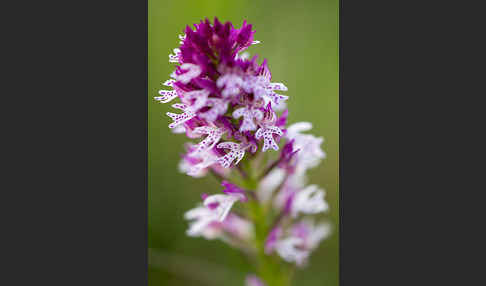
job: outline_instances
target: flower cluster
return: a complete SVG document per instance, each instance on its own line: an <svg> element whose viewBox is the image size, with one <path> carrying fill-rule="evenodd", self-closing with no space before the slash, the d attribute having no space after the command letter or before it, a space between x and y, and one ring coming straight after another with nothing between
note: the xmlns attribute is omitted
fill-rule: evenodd
<svg viewBox="0 0 486 286"><path fill-rule="evenodd" d="M307 122L296 123L286 128L288 112L286 105L287 96L277 93L288 90L284 84L271 82L272 77L266 59L259 65L256 56L250 59L245 49L259 42L252 38L255 32L246 20L238 30L229 21L223 24L215 18L213 24L207 19L191 27L187 26L180 38L180 46L169 57L169 62L176 63L175 70L164 84L172 90L161 90L155 100L164 103L173 102L176 98L180 101L171 105L179 112L166 112L172 121L168 126L176 133L185 133L188 138L195 139L195 143L187 143L179 167L180 171L194 177L201 177L211 173L222 180L223 192L212 195L202 194L203 203L185 214L185 219L191 221L187 235L222 240L252 255L259 252L259 246L266 256L278 255L286 262L304 266L311 252L330 232L330 226L325 223L316 224L309 216L325 211L329 208L324 199L324 191L315 185L307 185L306 171L318 165L325 155L320 146L324 139L303 133L313 127ZM247 285L270 285L266 277L248 276ZM264 211L259 213L263 218L250 214L249 203ZM266 229L261 247L257 242L259 235L255 229ZM242 203L243 211L238 212L232 207L238 202ZM267 224L267 216L274 219L272 224Z"/></svg>

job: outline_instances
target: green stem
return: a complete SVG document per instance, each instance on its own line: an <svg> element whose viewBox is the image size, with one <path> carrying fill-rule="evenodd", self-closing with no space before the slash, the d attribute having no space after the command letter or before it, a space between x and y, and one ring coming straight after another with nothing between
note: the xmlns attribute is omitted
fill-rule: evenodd
<svg viewBox="0 0 486 286"><path fill-rule="evenodd" d="M252 199L247 203L249 215L247 216L253 221L255 228L255 241L257 252L257 272L261 279L265 282L266 286L290 286L290 272L282 262L274 256L265 254L265 241L267 236L271 230L272 224L264 206L256 200ZM253 193L257 189L258 183L254 176L248 176L243 181L244 187ZM254 172L249 172L247 173L251 174Z"/></svg>

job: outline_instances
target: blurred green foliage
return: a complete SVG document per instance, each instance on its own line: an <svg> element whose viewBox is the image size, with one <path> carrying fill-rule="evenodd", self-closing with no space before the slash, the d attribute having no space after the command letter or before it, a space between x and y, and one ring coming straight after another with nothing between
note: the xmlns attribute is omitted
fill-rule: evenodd
<svg viewBox="0 0 486 286"><path fill-rule="evenodd" d="M312 134L326 138L323 147L328 157L317 167L309 172L310 183L315 183L326 189L330 212L322 216L332 221L334 228L333 235L322 243L312 256L308 267L297 272L295 286L338 285L339 271L339 218L338 169L339 158L338 37L339 0L293 1L278 0L264 1L195 0L191 1L182 0L176 1L148 0L148 56L149 70L148 87L148 126L149 130L148 171L149 179L148 192L149 285L184 285L239 286L244 285L244 277L250 269L241 255L220 241L208 241L201 238L190 238L185 235L187 224L183 219L183 213L200 201L200 192L217 193L222 189L216 180L209 176L198 180L178 172L177 166L186 140L185 136L172 134L167 127L169 120L165 115L171 106L154 103L153 98L173 69L173 64L168 62L168 55L178 44L178 38L187 24L193 24L206 17L212 19L215 15L222 21L232 21L238 28L245 18L256 30L255 39L263 42L248 49L251 55L258 54L261 62L264 57L268 59L274 82L284 82L288 88L289 123L300 121L313 122Z"/></svg>

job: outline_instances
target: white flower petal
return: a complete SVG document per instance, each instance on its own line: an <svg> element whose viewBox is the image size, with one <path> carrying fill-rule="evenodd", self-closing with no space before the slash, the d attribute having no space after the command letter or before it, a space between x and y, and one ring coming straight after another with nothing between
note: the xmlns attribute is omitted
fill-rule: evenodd
<svg viewBox="0 0 486 286"><path fill-rule="evenodd" d="M314 214L326 211L328 210L328 206L324 199L325 194L323 190L319 189L317 185L311 185L306 188L296 193L292 205L292 216L296 218L299 213Z"/></svg>
<svg viewBox="0 0 486 286"><path fill-rule="evenodd" d="M237 196L218 194L217 195L213 195L208 197L204 200L204 205L207 207L211 207L212 204L219 204L211 211L214 211L219 221L223 221L225 219L232 207L235 202L239 200Z"/></svg>
<svg viewBox="0 0 486 286"><path fill-rule="evenodd" d="M294 262L300 265L304 264L306 259L309 255L309 251L299 247L304 243L303 239L296 237L288 237L277 242L275 248L277 252L285 261L290 262Z"/></svg>
<svg viewBox="0 0 486 286"><path fill-rule="evenodd" d="M283 181L285 179L286 173L283 169L279 168L277 168L273 170L266 176L261 180L258 189L258 198L264 203L268 201L276 190L276 189Z"/></svg>

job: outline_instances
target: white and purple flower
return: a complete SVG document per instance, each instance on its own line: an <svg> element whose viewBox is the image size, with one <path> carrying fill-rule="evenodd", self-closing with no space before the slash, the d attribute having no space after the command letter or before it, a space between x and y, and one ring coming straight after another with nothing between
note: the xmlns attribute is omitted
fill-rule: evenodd
<svg viewBox="0 0 486 286"><path fill-rule="evenodd" d="M325 222L316 225L312 219L305 219L296 223L289 229L288 234L284 236L280 233L279 238L275 238L275 242L273 244L273 249L286 261L292 263L296 263L297 266L301 267L305 266L312 251L315 250L321 241L329 236L331 232L330 224Z"/></svg>
<svg viewBox="0 0 486 286"><path fill-rule="evenodd" d="M203 205L197 207L186 212L184 218L191 221L187 234L190 236L208 236L212 237L213 236L207 233L212 233L213 229L215 223L224 221L228 215L234 203L244 198L244 196L237 194L218 194L209 196L205 195L203 199Z"/></svg>

